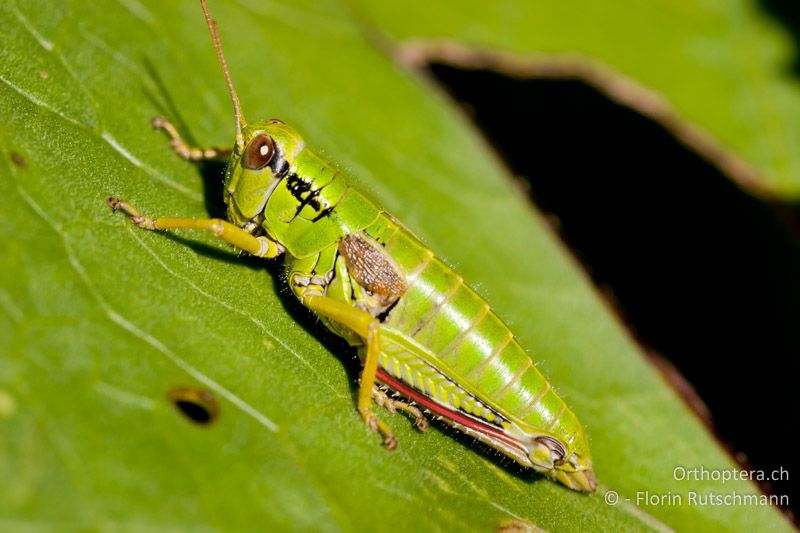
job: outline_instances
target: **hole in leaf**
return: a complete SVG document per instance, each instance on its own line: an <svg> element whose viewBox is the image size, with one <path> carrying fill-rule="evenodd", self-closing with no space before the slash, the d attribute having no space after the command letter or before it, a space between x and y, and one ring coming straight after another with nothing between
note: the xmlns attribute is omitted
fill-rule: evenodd
<svg viewBox="0 0 800 533"><path fill-rule="evenodd" d="M218 418L220 409L219 404L214 395L209 391L205 389L193 387L174 387L168 391L167 397L181 414L194 423L201 425L208 425L214 422Z"/></svg>
<svg viewBox="0 0 800 533"><path fill-rule="evenodd" d="M797 415L796 382L800 337L800 242L795 226L797 207L763 201L742 191L726 174L678 140L662 125L612 101L594 87L578 80L507 77L495 71L462 69L438 63L428 65L435 77L469 113L515 174L523 177L537 206L549 215L559 233L613 307L649 354L667 359L692 385L709 408L719 439L733 448L739 461L768 472L780 468L797 473L799 465L795 454L785 452L786 433ZM798 501L797 478L769 483L765 489ZM686 388L686 383L667 372L668 381ZM701 412L690 389L682 395Z"/></svg>
<svg viewBox="0 0 800 533"><path fill-rule="evenodd" d="M21 169L25 169L27 166L27 162L22 155L15 151L10 151L10 158L13 164Z"/></svg>

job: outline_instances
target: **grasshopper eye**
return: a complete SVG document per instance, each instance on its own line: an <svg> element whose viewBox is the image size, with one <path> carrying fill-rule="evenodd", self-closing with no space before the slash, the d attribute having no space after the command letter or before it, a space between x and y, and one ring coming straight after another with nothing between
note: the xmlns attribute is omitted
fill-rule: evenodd
<svg viewBox="0 0 800 533"><path fill-rule="evenodd" d="M252 139L246 148L243 161L245 168L252 170L258 170L264 168L273 158L275 151L273 140L268 135L260 134Z"/></svg>

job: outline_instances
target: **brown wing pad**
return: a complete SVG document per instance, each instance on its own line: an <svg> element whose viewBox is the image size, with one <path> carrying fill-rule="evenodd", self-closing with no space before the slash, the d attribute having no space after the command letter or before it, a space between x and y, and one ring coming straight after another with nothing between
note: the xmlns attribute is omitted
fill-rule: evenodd
<svg viewBox="0 0 800 533"><path fill-rule="evenodd" d="M361 234L351 234L340 241L339 252L344 257L349 272L353 279L365 289L388 300L395 300L404 294L407 288L406 281L395 262L385 251L382 246L373 240Z"/></svg>

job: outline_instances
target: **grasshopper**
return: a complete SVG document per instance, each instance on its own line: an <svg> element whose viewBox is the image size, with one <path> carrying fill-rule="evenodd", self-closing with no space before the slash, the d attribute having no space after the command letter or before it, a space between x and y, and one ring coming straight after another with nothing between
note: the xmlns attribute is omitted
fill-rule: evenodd
<svg viewBox="0 0 800 533"><path fill-rule="evenodd" d="M196 229L208 231L240 250L261 258L284 256L286 279L293 294L333 332L357 348L362 367L356 407L367 427L381 434L386 448L395 449L397 442L391 428L374 413L374 403L412 415L421 429L427 427L427 413L573 490L592 492L597 488L589 448L581 423L540 372L509 329L482 298L402 224L350 184L344 174L309 148L299 133L278 119L246 123L225 59L218 32L205 0L200 0L233 105L236 133L234 145L229 149L190 147L166 119L156 118L153 125L169 134L172 150L189 161L228 159L223 188L228 220L144 216L130 204L116 197L107 200L112 209L124 211L133 223L146 230Z"/></svg>

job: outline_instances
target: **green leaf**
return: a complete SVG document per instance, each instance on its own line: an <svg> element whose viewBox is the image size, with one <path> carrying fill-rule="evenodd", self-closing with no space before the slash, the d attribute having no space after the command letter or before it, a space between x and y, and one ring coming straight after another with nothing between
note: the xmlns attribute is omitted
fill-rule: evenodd
<svg viewBox="0 0 800 533"><path fill-rule="evenodd" d="M398 66L364 36L351 11L334 1L212 3L247 118L282 117L461 271L499 311L588 427L601 491L591 496L578 494L521 469L442 428L419 434L407 418L382 413L398 433L399 449L389 454L361 422L353 404L357 366L351 354L291 300L277 269L240 258L209 235L171 237L137 230L105 206L106 195L121 195L149 214L207 216L204 180L197 167L179 160L149 123L154 115L170 116L194 141L219 145L232 142L234 118L197 2L102 1L92 2L5 3L0 9L0 106L2 158L0 189L0 341L0 527L11 529L131 529L490 530L505 519L523 519L547 530L729 529L790 529L776 508L760 505L690 505L687 493L759 494L750 482L675 481L675 466L734 469L733 462L648 364L539 217L456 109L428 84ZM207 428L188 422L165 398L170 388L186 385L207 388L220 399L221 417ZM683 505L636 506L637 492L682 495ZM623 497L618 506L604 503L609 490Z"/></svg>

